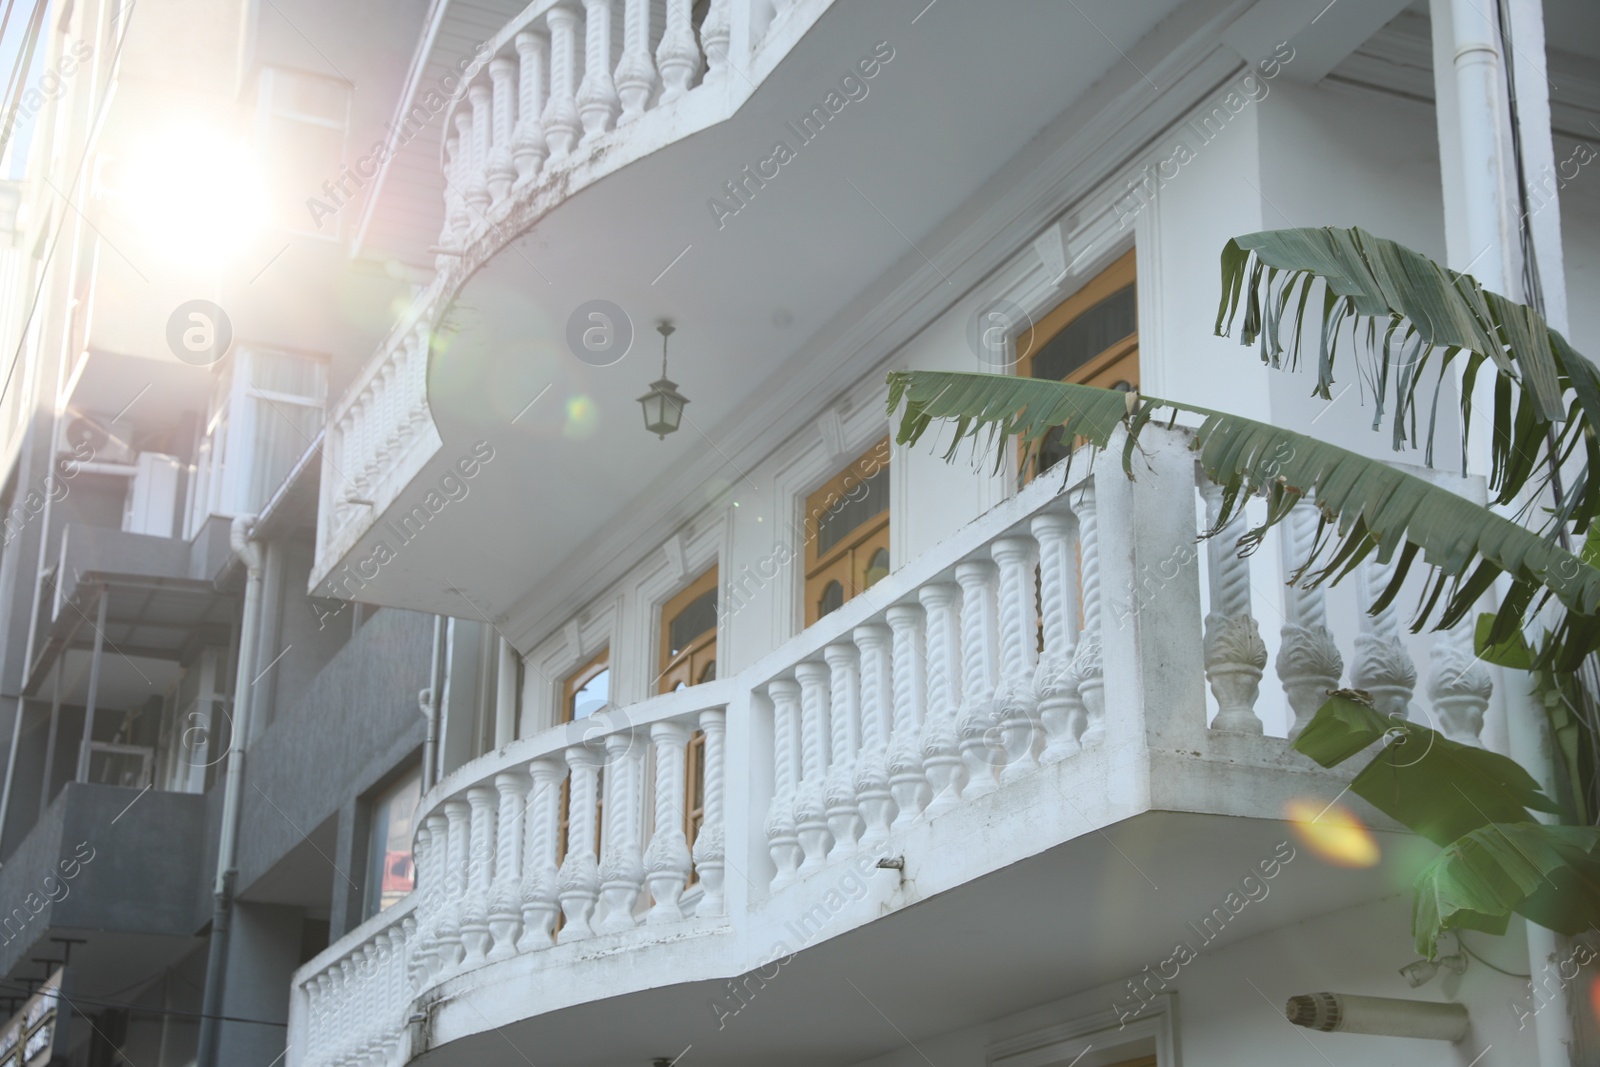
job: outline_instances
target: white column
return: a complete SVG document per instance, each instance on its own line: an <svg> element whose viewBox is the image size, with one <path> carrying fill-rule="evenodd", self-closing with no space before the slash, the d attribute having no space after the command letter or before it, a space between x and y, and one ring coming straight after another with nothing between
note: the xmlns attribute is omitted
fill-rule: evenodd
<svg viewBox="0 0 1600 1067"><path fill-rule="evenodd" d="M488 923L493 942L488 958L496 961L514 956L522 930L522 908L521 885L524 872L524 842L529 780L521 770L507 770L495 775L494 782L498 794L497 835L494 880L489 902Z"/></svg>
<svg viewBox="0 0 1600 1067"><path fill-rule="evenodd" d="M703 760L704 788L704 807L703 820L693 848L695 870L705 891L696 909L696 917L712 917L724 914L726 907L723 887L726 856L726 833L724 817L724 800L726 725L726 710L722 708L704 710L700 716L700 727L705 736Z"/></svg>
<svg viewBox="0 0 1600 1067"><path fill-rule="evenodd" d="M829 735L829 710L828 669L824 664L803 661L794 668L801 692L801 756L802 776L795 803L795 814L797 835L804 858L800 871L807 873L822 866L831 842L826 820L824 781L828 759Z"/></svg>
<svg viewBox="0 0 1600 1067"><path fill-rule="evenodd" d="M542 115L542 123L546 138L551 163L560 163L568 157L580 130L580 123L575 90L576 40L577 15L571 7L561 3L546 13L551 39L550 95Z"/></svg>
<svg viewBox="0 0 1600 1067"><path fill-rule="evenodd" d="M438 952L441 976L449 976L457 970L464 953L461 923L461 909L467 885L467 869L469 853L469 807L463 799L451 798L442 805L445 819L444 876L444 899L441 904L438 939Z"/></svg>
<svg viewBox="0 0 1600 1067"><path fill-rule="evenodd" d="M649 49L651 14L649 0L626 0L624 18L624 49L615 72L615 84L621 108L618 124L628 123L642 115L658 85L654 59Z"/></svg>
<svg viewBox="0 0 1600 1067"><path fill-rule="evenodd" d="M467 889L464 896L460 929L465 956L462 967L469 969L480 965L486 960L490 937L488 921L488 897L495 864L494 844L496 833L495 790L488 783L479 783L467 789L470 825L470 851L467 868Z"/></svg>
<svg viewBox="0 0 1600 1067"><path fill-rule="evenodd" d="M517 176L512 154L516 85L517 61L505 56L496 56L488 65L492 88L492 143L486 162L486 183L493 204L498 205L506 199Z"/></svg>
<svg viewBox="0 0 1600 1067"><path fill-rule="evenodd" d="M676 722L657 722L649 728L655 751L655 785L654 832L645 856L644 868L653 904L645 919L652 924L683 919L680 899L691 873L691 857L683 827L686 813L686 748L689 732L684 724Z"/></svg>
<svg viewBox="0 0 1600 1067"><path fill-rule="evenodd" d="M830 761L824 789L828 828L833 840L832 855L837 858L854 853L861 835L862 823L856 795L855 778L861 733L859 695L859 664L857 649L849 643L838 642L824 647L823 653L829 672L828 678L830 742Z"/></svg>
<svg viewBox="0 0 1600 1067"><path fill-rule="evenodd" d="M765 827L771 856L776 869L771 888L777 890L793 881L800 861L794 806L800 778L801 757L799 685L793 679L779 678L767 683L767 694L773 705L774 721L774 794Z"/></svg>
<svg viewBox="0 0 1600 1067"><path fill-rule="evenodd" d="M532 789L527 801L528 815L525 823L524 870L521 887L523 930L517 948L522 952L547 947L552 943L556 918L560 912L557 865L561 784L567 776L567 764L559 756L544 756L530 762L528 768Z"/></svg>
<svg viewBox="0 0 1600 1067"><path fill-rule="evenodd" d="M1080 750L1079 737L1087 724L1072 665L1077 646L1079 601L1077 566L1073 550L1073 524L1069 514L1046 512L1035 517L1029 525L1040 550L1040 599L1044 633L1044 647L1034 677L1039 723L1044 733L1045 745L1038 758L1044 764L1056 763Z"/></svg>
<svg viewBox="0 0 1600 1067"><path fill-rule="evenodd" d="M516 176L516 187L524 186L535 179L548 153L541 115L544 107L545 59L548 42L542 32L531 27L515 35L514 43L518 56L518 119L512 135L511 150Z"/></svg>
<svg viewBox="0 0 1600 1067"><path fill-rule="evenodd" d="M640 821L643 804L642 791L642 744L632 729L624 729L605 737L606 763L604 775L607 793L603 831L607 845L601 868L601 892L604 908L599 929L607 933L629 929L637 924L634 909L643 886L643 870Z"/></svg>
<svg viewBox="0 0 1600 1067"><path fill-rule="evenodd" d="M583 0L585 15L585 60L584 75L577 94L577 106L583 128L582 143L586 145L613 127L620 105L610 66L612 23L612 0Z"/></svg>
<svg viewBox="0 0 1600 1067"><path fill-rule="evenodd" d="M1294 717L1288 736L1293 741L1327 699L1328 691L1338 688L1343 669L1343 660L1326 622L1324 589L1308 587L1303 580L1289 586L1285 600L1286 620L1281 632L1280 647L1275 666ZM1318 517L1317 508L1304 501L1294 506L1286 520L1278 528L1284 574L1292 574L1308 561L1314 548Z"/></svg>
<svg viewBox="0 0 1600 1067"><path fill-rule="evenodd" d="M690 14L690 0L666 0L666 20L665 29L655 55L663 84L661 105L669 104L685 94L694 78L700 72L701 56L694 35Z"/></svg>
<svg viewBox="0 0 1600 1067"><path fill-rule="evenodd" d="M1416 665L1403 645L1393 600L1374 616L1371 611L1395 574L1395 563L1380 564L1374 555L1367 558L1359 567L1358 602L1361 608L1360 629L1355 642L1355 655L1350 672L1352 685L1372 694L1375 708L1386 715L1404 720L1410 718L1410 704L1417 680Z"/></svg>
<svg viewBox="0 0 1600 1067"><path fill-rule="evenodd" d="M931 796L927 811L930 818L955 806L959 799L964 777L962 768L956 722L961 696L961 656L958 607L959 586L945 582L935 582L922 587L917 593L926 613L926 650L928 678L927 713L920 736L924 768Z"/></svg>
<svg viewBox="0 0 1600 1067"><path fill-rule="evenodd" d="M887 839L894 807L888 773L889 703L892 686L891 665L888 650L891 635L880 623L867 623L855 628L852 638L860 654L860 702L862 722L862 746L858 756L855 780L858 806L865 824L859 848L872 852Z"/></svg>
<svg viewBox="0 0 1600 1067"><path fill-rule="evenodd" d="M1016 535L997 539L990 548L1000 575L1001 681L998 692L1001 737L1005 746L1007 763L1001 777L1002 782L1015 781L1038 767L1036 752L1042 745L1033 680L1037 662L1038 641L1035 608L1034 581L1037 547L1031 536Z"/></svg>
<svg viewBox="0 0 1600 1067"><path fill-rule="evenodd" d="M894 700L888 769L890 790L898 810L892 828L903 828L916 820L930 799L921 756L920 733L926 706L926 684L923 625L924 611L918 604L896 604L884 612L892 633L893 696Z"/></svg>
<svg viewBox="0 0 1600 1067"><path fill-rule="evenodd" d="M571 771L568 808L568 829L566 854L559 872L559 897L564 920L561 936L563 942L582 939L594 935L591 923L599 893L600 877L596 852L596 811L598 795L598 777L603 755L586 745L578 744L567 749L564 754Z"/></svg>
<svg viewBox="0 0 1600 1067"><path fill-rule="evenodd" d="M1216 731L1260 735L1264 728L1254 709L1268 655L1251 612L1249 562L1238 555L1237 542L1246 530L1242 508L1236 511L1225 528L1207 541L1210 603L1205 623L1204 649L1208 680L1220 708L1211 725ZM1208 480L1201 487L1209 526L1215 529L1222 505L1223 489Z"/></svg>
<svg viewBox="0 0 1600 1067"><path fill-rule="evenodd" d="M961 644L963 663L963 704L958 723L961 756L968 778L962 796L969 799L994 792L999 786L994 770L1004 759L995 698L999 667L995 565L987 560L969 560L957 565L955 575L962 589Z"/></svg>
<svg viewBox="0 0 1600 1067"><path fill-rule="evenodd" d="M468 200L477 210L480 219L492 202L487 180L490 145L491 95L481 75L468 87L467 94L469 105L467 109L470 116L470 167L464 190Z"/></svg>

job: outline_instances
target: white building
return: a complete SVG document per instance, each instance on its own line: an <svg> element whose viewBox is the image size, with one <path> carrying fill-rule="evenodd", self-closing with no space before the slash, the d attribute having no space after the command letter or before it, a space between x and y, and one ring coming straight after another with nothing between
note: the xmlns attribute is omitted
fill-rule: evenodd
<svg viewBox="0 0 1600 1067"><path fill-rule="evenodd" d="M1505 938L1471 935L1467 969L1408 987L1410 876L1431 849L1343 792L1354 768L1324 771L1287 749L1289 726L1332 683L1399 686L1417 718L1519 755L1518 678L1444 672L1466 637L1403 634L1402 618L1364 615L1366 573L1322 596L1285 588L1279 534L1246 562L1217 540L1196 548L1206 500L1181 432L1156 433L1132 483L1112 458L1018 486L1014 455L947 464L939 448L890 446L884 377L893 368L992 370L1114 383L1293 426L1389 458L1362 388L1329 404L1310 397L1309 374L1272 371L1234 340L1214 337L1219 253L1228 237L1268 228L1362 225L1522 297L1519 216L1527 213L1549 318L1581 350L1599 353L1600 189L1600 18L1577 0L1501 2L1509 52L1492 4L1443 0L835 3L825 0L437 3L420 35L387 142L350 165L365 187L355 240L436 251L436 272L328 414L313 593L488 622L501 636L482 656L498 698L445 720L417 817L418 890L338 940L295 974L286 1060L290 1065L737 1064L1560 1064L1597 1061L1589 971L1570 977L1573 946L1516 922ZM1461 1041L1322 1033L1285 1020L1286 997L1325 991L1463 1004L1471 1024ZM1287 817L1331 805L1369 826L1344 835L1374 857L1328 852ZM660 440L641 425L638 397L664 376L689 399L679 431ZM1204 638L1206 614L1254 619L1265 650ZM1304 629L1325 617L1344 671L1310 655ZM1516 190L1506 78L1514 78L1527 209ZM658 369L659 322L676 326Z"/></svg>

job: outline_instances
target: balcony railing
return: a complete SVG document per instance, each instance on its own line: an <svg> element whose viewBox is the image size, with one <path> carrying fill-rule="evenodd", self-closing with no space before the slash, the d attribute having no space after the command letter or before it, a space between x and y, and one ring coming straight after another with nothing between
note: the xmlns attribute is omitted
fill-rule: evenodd
<svg viewBox="0 0 1600 1067"><path fill-rule="evenodd" d="M1393 607L1366 614L1391 572L1372 562L1352 589L1270 591L1281 573L1263 554L1242 559L1231 548L1245 522L1202 544L1196 536L1220 504L1217 490L1198 479L1184 432L1146 431L1134 481L1108 458L1072 487L1051 472L739 674L524 740L465 766L422 799L414 905L354 932L297 974L290 1038L293 1064L397 1063L453 1037L432 1023L399 1043L406 1022L487 981L496 963L550 952L543 966L581 971L611 951L639 952L670 940L681 968L687 939L698 938L711 975L734 976L760 963L758 938L729 955L733 943L799 898L787 889L867 857L936 851L940 823L970 810L990 820L1016 816L1004 794L1027 795L1046 779L1085 812L1216 804L1229 779L1213 777L1203 800L1183 791L1181 761L1206 759L1238 776L1267 770L1339 791L1348 776L1321 770L1265 731L1262 716L1297 729L1346 675L1341 647L1353 648L1347 683L1372 691L1382 709L1427 719L1455 739L1476 745L1490 691L1489 673L1472 659L1465 628L1432 638L1402 635ZM685 747L696 729L704 732L705 819L691 853L684 836ZM1276 669L1281 688L1261 701L1269 653L1252 602L1282 612ZM1285 562L1301 559L1317 522L1307 505L1274 535ZM1019 835L1028 856L1086 832L1082 824ZM1430 646L1429 706L1413 704L1418 676L1412 652ZM933 884L978 876L952 854ZM386 945L405 959L359 980ZM608 940L586 955L559 952L560 945ZM1336 639L1330 619L1354 620L1354 631ZM559 831L563 782L569 791L567 832ZM603 791L603 825L597 847L594 811ZM723 868L744 875L724 894Z"/></svg>
<svg viewBox="0 0 1600 1067"><path fill-rule="evenodd" d="M491 38L447 113L441 167L445 213L434 281L391 332L330 414L319 514L318 570L323 573L368 529L440 445L426 398L427 363L433 332L465 280L554 206L622 167L732 116L833 0L713 0L698 28L692 23L692 0L664 0L664 19L652 17L663 5L656 0L536 0Z"/></svg>

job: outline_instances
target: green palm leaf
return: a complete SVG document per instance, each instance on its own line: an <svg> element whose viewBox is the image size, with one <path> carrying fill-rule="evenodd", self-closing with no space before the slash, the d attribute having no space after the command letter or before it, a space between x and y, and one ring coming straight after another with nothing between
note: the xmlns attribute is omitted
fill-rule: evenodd
<svg viewBox="0 0 1600 1067"><path fill-rule="evenodd" d="M1313 305L1310 337L1319 341L1316 395L1330 399L1334 364L1342 336L1359 337L1363 323L1375 362L1371 375L1376 394L1375 430L1393 398L1390 416L1395 449L1407 442L1426 447L1430 465L1440 378L1456 356L1467 356L1460 410L1464 439L1472 426L1471 386L1485 361L1497 371L1490 484L1500 504L1512 504L1530 483L1542 489L1552 455L1560 458L1581 445L1586 460L1568 495L1562 520L1571 519L1583 530L1600 507L1592 473L1600 469L1600 448L1592 429L1600 424L1600 372L1532 309L1483 288L1473 277L1447 269L1399 244L1357 229L1321 228L1259 232L1229 241L1221 257L1223 291L1215 327L1218 334L1230 333L1236 313L1244 311L1240 342L1259 344L1262 360L1272 366L1298 366L1302 338L1307 336L1306 308ZM1426 429L1419 435L1416 424L1419 394L1431 356L1439 355ZM1324 283L1320 317L1308 296L1318 280ZM1279 334L1292 323L1294 346L1286 351Z"/></svg>
<svg viewBox="0 0 1600 1067"><path fill-rule="evenodd" d="M1600 828L1513 822L1485 824L1456 840L1419 874L1414 883L1413 931L1418 951L1432 959L1439 933L1454 927L1503 934L1513 911L1545 927L1570 936L1600 924Z"/></svg>
<svg viewBox="0 0 1600 1067"><path fill-rule="evenodd" d="M1251 495L1264 494L1268 500L1267 518L1241 538L1240 550L1250 551L1302 496L1317 504L1323 517L1312 556L1295 576L1315 582L1340 579L1373 552L1384 562L1399 554L1393 580L1378 602L1380 607L1392 600L1418 556L1433 571L1413 623L1419 630L1433 617L1442 628L1455 625L1503 572L1514 583L1496 625L1508 632L1518 626L1540 593L1554 596L1568 607L1556 658L1579 657L1600 640L1600 572L1542 537L1478 505L1390 465L1286 429L1205 408L1082 385L997 375L905 370L888 375L890 416L904 405L896 441L914 445L938 419L954 424L946 458L954 458L963 441L986 435L991 445L1015 435L1031 447L1055 425L1104 448L1119 425L1129 428L1122 464L1131 478L1138 435L1160 409L1195 414L1205 419L1193 438L1204 474L1224 489L1221 513L1212 531L1220 530Z"/></svg>

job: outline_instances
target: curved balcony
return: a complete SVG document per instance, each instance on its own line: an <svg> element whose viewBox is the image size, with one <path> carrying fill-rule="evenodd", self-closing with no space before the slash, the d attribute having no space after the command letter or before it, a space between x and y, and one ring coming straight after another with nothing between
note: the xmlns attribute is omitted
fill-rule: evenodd
<svg viewBox="0 0 1600 1067"><path fill-rule="evenodd" d="M698 27L691 22L691 0L666 0L661 20L659 0L536 0L492 37L464 77L465 88L446 111L441 170L446 208L436 261L436 279L382 342L378 351L330 413L315 579L320 581L435 453L442 443L428 406L428 360L440 325L470 279L558 205L626 166L733 116L833 0L713 0Z"/></svg>
<svg viewBox="0 0 1600 1067"><path fill-rule="evenodd" d="M1364 613L1390 572L1374 562L1353 589L1262 591L1270 567L1230 553L1226 535L1197 548L1196 531L1219 497L1197 481L1185 434L1147 431L1136 482L1109 463L1069 488L1047 475L742 672L516 742L461 768L422 798L416 847L419 888L408 903L358 929L297 972L291 1012L291 1064L518 1063L516 1049L561 1063L640 1062L694 1045L705 1062L851 1062L887 1051L877 1016L813 1025L846 973L863 988L895 988L894 1020L911 1036L944 1032L1038 998L1040 982L1071 960L1079 989L1114 980L1171 950L1171 933L1136 917L1158 884L1162 914L1207 914L1235 871L1248 870L1289 834L1281 814L1293 800L1322 806L1344 795L1350 769L1322 770L1263 731L1263 720L1304 722L1341 678L1473 745L1491 689L1461 630L1430 638L1402 634L1393 611ZM1392 894L1395 859L1366 871L1320 866L1274 906L1273 925ZM704 820L691 850L685 838L685 744L703 731ZM1309 508L1284 528L1286 559L1304 548L1317 523ZM1263 626L1277 629L1277 685L1262 686L1268 658ZM1406 840L1393 824L1355 802L1388 845ZM1414 700L1421 654L1428 656L1427 700ZM1250 589L1282 620L1252 616ZM572 815L560 833L563 782Z"/></svg>

